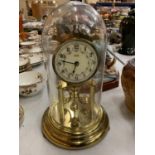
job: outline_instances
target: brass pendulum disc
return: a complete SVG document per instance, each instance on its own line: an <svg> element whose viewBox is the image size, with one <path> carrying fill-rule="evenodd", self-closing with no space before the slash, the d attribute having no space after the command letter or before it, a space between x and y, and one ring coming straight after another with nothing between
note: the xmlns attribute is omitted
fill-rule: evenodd
<svg viewBox="0 0 155 155"><path fill-rule="evenodd" d="M82 130L77 132L76 130L71 130L67 129L54 121L51 114L50 109L49 107L48 107L43 116L42 121L42 131L45 138L55 145L62 148L69 149L73 149L71 150L78 149L83 149L94 145L103 139L107 133L109 129L109 119L107 114L104 110L102 106L101 107L101 112L100 117L98 122L90 128L86 130Z"/></svg>

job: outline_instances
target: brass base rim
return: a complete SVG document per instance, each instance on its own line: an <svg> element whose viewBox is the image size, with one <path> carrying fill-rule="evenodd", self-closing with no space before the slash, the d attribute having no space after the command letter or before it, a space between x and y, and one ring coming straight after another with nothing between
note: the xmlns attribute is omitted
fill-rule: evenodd
<svg viewBox="0 0 155 155"><path fill-rule="evenodd" d="M80 149L84 149L92 146L100 142L106 135L110 128L109 125L109 119L107 114L103 108L102 106L102 111L103 111L101 119L98 124L96 128L91 130L91 128L88 133L79 133L81 134L68 133L66 132L55 127L53 123L51 123L49 115L49 106L46 111L44 113L42 120L42 132L44 137L51 143L61 148L73 150ZM59 136L58 134L59 132Z"/></svg>

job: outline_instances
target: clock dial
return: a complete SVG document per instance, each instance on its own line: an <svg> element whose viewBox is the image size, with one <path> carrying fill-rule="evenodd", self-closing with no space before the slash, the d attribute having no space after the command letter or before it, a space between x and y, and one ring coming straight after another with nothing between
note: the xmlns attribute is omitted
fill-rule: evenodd
<svg viewBox="0 0 155 155"><path fill-rule="evenodd" d="M64 43L59 47L56 53L53 58L53 67L57 75L62 79L67 82L74 83L80 83L85 81L92 77L95 73L97 69L98 65L98 58L97 53L94 47L88 42L84 40L73 39L75 40L71 40Z"/></svg>

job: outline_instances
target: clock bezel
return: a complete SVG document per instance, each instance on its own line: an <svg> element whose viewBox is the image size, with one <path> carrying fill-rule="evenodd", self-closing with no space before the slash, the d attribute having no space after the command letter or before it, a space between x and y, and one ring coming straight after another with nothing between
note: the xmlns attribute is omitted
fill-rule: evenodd
<svg viewBox="0 0 155 155"><path fill-rule="evenodd" d="M83 83L87 81L93 77L97 71L98 67L99 67L100 61L98 53L96 48L90 41L83 39L79 38L81 39L77 38L73 38L73 39L68 40L64 42L60 45L58 46L60 47L57 47L56 51L53 55L52 62L53 69L57 76L62 80L69 84L73 84L75 85ZM55 66L56 66L55 62L55 58L59 50L65 45L70 42L74 42L72 41L77 41L84 42L90 45L94 50L96 54L97 58L97 62L96 69L95 69L93 74L86 79L82 81L78 82L67 81L67 80L61 77L57 71Z"/></svg>

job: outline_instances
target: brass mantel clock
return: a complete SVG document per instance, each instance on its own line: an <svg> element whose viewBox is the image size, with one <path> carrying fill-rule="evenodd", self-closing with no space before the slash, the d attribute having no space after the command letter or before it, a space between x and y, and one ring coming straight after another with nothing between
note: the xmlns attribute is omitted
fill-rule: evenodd
<svg viewBox="0 0 155 155"><path fill-rule="evenodd" d="M45 24L42 37L43 48L47 57L46 67L48 74L48 88L50 105L44 113L42 121L42 131L44 136L52 143L60 147L68 149L82 149L93 145L100 141L106 134L109 129L109 121L108 116L101 104L100 105L101 99L103 76L106 42L106 28L101 18L95 10L89 5L79 2L69 2L59 7L49 14L48 18Z"/></svg>

